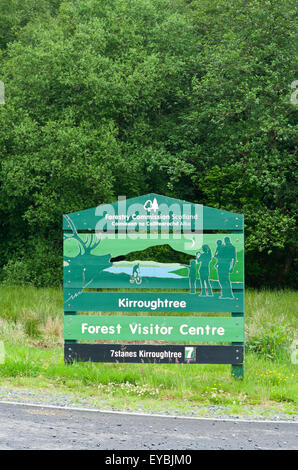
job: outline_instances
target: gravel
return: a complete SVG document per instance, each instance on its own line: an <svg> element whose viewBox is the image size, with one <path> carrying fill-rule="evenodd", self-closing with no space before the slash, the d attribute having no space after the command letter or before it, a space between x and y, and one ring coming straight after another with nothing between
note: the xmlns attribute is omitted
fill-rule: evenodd
<svg viewBox="0 0 298 470"><path fill-rule="evenodd" d="M144 408L132 409L116 408L108 405L106 400L97 401L96 403L92 398L79 397L76 395L69 393L54 392L46 390L35 392L26 388L18 389L12 389L0 386L0 401L29 403L37 405L73 408L91 409L103 411L108 411L131 412L139 414L155 414L167 416L203 417L221 419L228 419L241 420L241 419L269 421L279 421L298 422L298 414L294 415L290 415L279 412L273 412L270 414L267 409L260 410L257 416L255 412L255 408L252 408L253 413L248 409L243 408L243 413L239 415L227 413L225 407L213 405L209 406L189 406L183 411L172 408L161 408L153 410L149 410Z"/></svg>

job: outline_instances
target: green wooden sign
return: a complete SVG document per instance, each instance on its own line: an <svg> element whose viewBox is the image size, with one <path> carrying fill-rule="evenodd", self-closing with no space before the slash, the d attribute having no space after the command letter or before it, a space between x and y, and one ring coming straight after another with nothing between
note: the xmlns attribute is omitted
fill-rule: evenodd
<svg viewBox="0 0 298 470"><path fill-rule="evenodd" d="M82 346L74 352L73 342L81 340L114 341L152 341L153 349L156 341L187 342L191 341L232 343L243 349L244 335L244 232L242 215L212 208L155 194L149 194L131 199L120 198L117 202L65 215L63 219L64 243L64 289L65 339L67 343L67 363L71 360L73 346L73 357L80 359L79 352L86 359ZM165 247L172 253L172 258L168 263L158 259L149 260L146 251L158 246ZM190 331L201 331L207 326L214 335L196 334L192 337L180 330L181 325L189 325ZM112 315L90 315L91 324L85 315L75 315L79 312L116 312ZM243 376L243 366L237 360L232 369L234 375ZM87 348L96 357L113 357L107 353L94 353L95 348ZM217 316L202 317L193 315L201 312L216 313ZM146 334L147 325L153 323L160 332L150 329ZM219 317L217 313L230 315ZM129 314L138 312L138 317ZM134 325L139 325L134 332Z"/></svg>
<svg viewBox="0 0 298 470"><path fill-rule="evenodd" d="M232 290L243 290L244 276L244 238L242 233L238 234L196 234L182 233L178 235L174 233L162 234L153 234L144 239L140 233L138 238L131 238L130 234L113 234L109 233L97 234L78 234L75 238L72 233L65 235L64 246L64 277L65 285L72 288L82 287L87 288L145 288L188 289L193 279L195 284L192 288L201 289L200 279L204 277L204 272L208 271L208 279L213 289L220 290L219 277L225 284L225 277L232 286ZM132 252L140 252L146 249L167 244L174 251L181 252L192 256L193 260L189 264L175 263L160 263L156 261L142 261L137 259L133 261L123 260L111 262L111 259L127 255ZM138 275L135 279L132 275L138 268ZM232 272L227 273L227 269L231 270L230 265L233 267ZM206 246L210 252L205 254Z"/></svg>
<svg viewBox="0 0 298 470"><path fill-rule="evenodd" d="M200 317L158 316L101 316L71 315L65 317L65 321L64 326L66 339L85 340L135 340L139 341L151 339L156 340L193 342L200 341L225 342L244 341L244 329L243 318L221 317Z"/></svg>
<svg viewBox="0 0 298 470"><path fill-rule="evenodd" d="M127 293L103 293L85 292L74 289L66 289L65 294L65 311L96 311L99 305L101 311L150 312L197 312L201 311L208 312L220 312L243 311L243 292L236 292L237 297L229 298L218 298L221 297L219 292L215 292L209 295L204 295L180 292L181 293L139 293Z"/></svg>

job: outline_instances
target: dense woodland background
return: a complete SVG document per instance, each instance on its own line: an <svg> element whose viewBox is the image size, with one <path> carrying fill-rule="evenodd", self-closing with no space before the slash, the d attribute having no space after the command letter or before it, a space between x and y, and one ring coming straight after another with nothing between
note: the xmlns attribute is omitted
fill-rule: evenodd
<svg viewBox="0 0 298 470"><path fill-rule="evenodd" d="M116 200L118 195L134 196L154 192L244 214L246 225L246 282L252 286L295 286L297 267L295 263L296 236L297 162L295 147L297 136L297 105L291 102L291 84L296 78L296 1L290 0L0 0L0 78L5 84L6 102L0 109L0 281L7 283L32 283L36 285L60 285L62 277L62 214L84 209Z"/></svg>

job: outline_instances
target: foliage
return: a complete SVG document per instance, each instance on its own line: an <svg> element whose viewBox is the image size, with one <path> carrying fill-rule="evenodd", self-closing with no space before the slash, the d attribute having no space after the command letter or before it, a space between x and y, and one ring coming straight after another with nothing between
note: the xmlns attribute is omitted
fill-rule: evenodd
<svg viewBox="0 0 298 470"><path fill-rule="evenodd" d="M295 105L290 101L291 83L295 78L295 5L293 0L251 0L243 2L238 0L130 0L2 0L0 7L0 79L5 83L6 103L0 107L0 264L3 280L46 285L60 284L62 252L61 219L64 214L115 200L119 194L131 197L148 192L154 192L243 213L246 221L246 279L249 284L295 285L296 218L295 143Z"/></svg>
<svg viewBox="0 0 298 470"><path fill-rule="evenodd" d="M269 324L265 330L260 332L254 336L248 339L246 346L247 350L253 352L269 359L278 359L279 356L284 355L288 355L290 346L294 338L293 333L291 330L283 325L273 324Z"/></svg>

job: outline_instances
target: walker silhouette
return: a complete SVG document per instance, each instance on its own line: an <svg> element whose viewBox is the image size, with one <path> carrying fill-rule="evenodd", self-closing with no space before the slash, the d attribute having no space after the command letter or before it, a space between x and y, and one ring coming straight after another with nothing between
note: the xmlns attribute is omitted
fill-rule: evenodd
<svg viewBox="0 0 298 470"><path fill-rule="evenodd" d="M210 264L212 257L212 253L210 248L207 244L202 246L203 253L197 252L196 255L197 264L198 262L200 265L199 271L201 290L201 296L206 296L206 289L208 297L213 295L211 287L209 280L210 272Z"/></svg>
<svg viewBox="0 0 298 470"><path fill-rule="evenodd" d="M189 272L189 285L191 295L196 293L196 274L197 276L196 260L194 259L192 259L189 265L183 265L188 268Z"/></svg>
<svg viewBox="0 0 298 470"><path fill-rule="evenodd" d="M232 245L229 237L225 237L224 240L224 245L221 240L217 240L217 248L214 257L217 258L217 264L214 266L217 270L219 283L221 287L221 294L219 298L224 299L229 299L234 298L232 287L230 279L230 275L233 271L236 263L236 248Z"/></svg>
<svg viewBox="0 0 298 470"><path fill-rule="evenodd" d="M197 263L200 264L199 272L200 280L201 292L200 296L206 296L206 288L209 297L213 295L209 279L210 267L209 269L210 262L212 258L212 254L209 245L203 245L202 247L203 253L196 252L196 259L192 259L189 265L183 265L188 268L189 272L189 286L191 295L196 293L197 273Z"/></svg>
<svg viewBox="0 0 298 470"><path fill-rule="evenodd" d="M222 240L217 240L217 247L213 257L218 259L217 260L215 267L217 271L219 284L220 284L221 292L219 296L220 299L233 299L234 297L232 289L232 285L230 279L230 275L233 271L237 260L235 247L233 246L229 237L224 237L224 244ZM209 278L210 278L210 263L212 259L212 253L210 247L207 245L202 245L202 252L196 252L196 259L191 260L189 265L185 265L189 271L189 287L191 295L196 293L197 275L197 264L201 265L200 266L198 271L199 275L201 292L199 295L203 297L209 296L213 296L213 294Z"/></svg>

